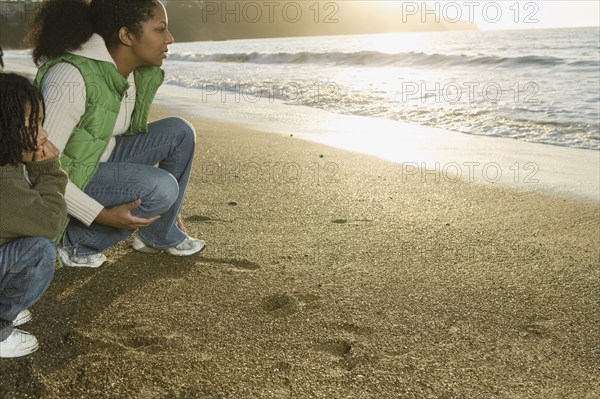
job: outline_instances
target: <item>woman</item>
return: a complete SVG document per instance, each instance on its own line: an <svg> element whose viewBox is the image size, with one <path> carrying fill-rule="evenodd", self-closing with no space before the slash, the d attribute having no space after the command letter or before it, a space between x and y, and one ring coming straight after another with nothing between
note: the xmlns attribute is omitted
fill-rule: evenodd
<svg viewBox="0 0 600 399"><path fill-rule="evenodd" d="M77 2L49 1L43 4L36 18L28 39L33 48L33 58L39 69L35 81L41 90L47 105L45 125L52 141L62 153L61 162L70 179L65 195L70 221L64 233L60 252L64 265L71 266L98 267L107 259L102 252L139 229L133 244L135 250L151 253L162 251L175 256L187 256L200 252L205 247L205 242L188 236L178 217L189 180L195 144L195 131L189 123L175 116L147 124L147 118L154 95L163 81L164 73L160 67L167 56L168 47L174 40L169 32L166 10L159 0L93 0Z"/></svg>

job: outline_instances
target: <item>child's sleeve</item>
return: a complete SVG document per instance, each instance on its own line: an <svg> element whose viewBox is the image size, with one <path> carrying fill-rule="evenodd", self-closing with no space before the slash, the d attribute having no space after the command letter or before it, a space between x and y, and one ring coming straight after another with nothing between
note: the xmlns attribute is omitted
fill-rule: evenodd
<svg viewBox="0 0 600 399"><path fill-rule="evenodd" d="M67 216L66 203L64 199L65 188L68 180L66 173L62 170L58 159L46 160L47 161L25 163L31 185L31 187L23 175L10 178L3 177L0 187L0 196L2 200L2 238L37 237L55 238L61 231Z"/></svg>

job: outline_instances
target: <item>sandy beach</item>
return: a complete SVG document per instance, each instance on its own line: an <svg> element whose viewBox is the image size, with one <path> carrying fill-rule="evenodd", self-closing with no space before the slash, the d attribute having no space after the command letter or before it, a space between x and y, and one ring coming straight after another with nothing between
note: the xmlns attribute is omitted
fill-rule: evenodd
<svg viewBox="0 0 600 399"><path fill-rule="evenodd" d="M0 361L0 398L438 398L443 399L482 398L596 398L600 396L600 315L599 311L600 267L600 207L597 203L498 186L443 179L423 181L418 174L404 174L402 165L286 136L247 130L239 126L191 118L199 138L192 180L182 214L190 234L207 240L208 248L199 256L184 258L134 253L128 240L106 253L110 261L98 270L60 268L47 294L32 309L35 319L25 327L39 338L42 347L29 358ZM155 119L173 112L154 109Z"/></svg>

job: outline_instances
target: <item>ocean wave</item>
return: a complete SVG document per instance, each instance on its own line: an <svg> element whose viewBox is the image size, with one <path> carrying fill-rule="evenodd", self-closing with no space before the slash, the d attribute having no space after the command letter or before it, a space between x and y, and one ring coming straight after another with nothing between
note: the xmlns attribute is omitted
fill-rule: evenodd
<svg viewBox="0 0 600 399"><path fill-rule="evenodd" d="M600 67L600 61L596 60L579 60L581 61L576 61L568 63L569 66L582 67L587 67L596 68Z"/></svg>
<svg viewBox="0 0 600 399"><path fill-rule="evenodd" d="M295 81L295 90L285 90L285 84L247 79L240 80L228 79L221 82L201 79L188 79L173 75L165 80L166 84L201 90L206 98L234 101L263 102L281 101L283 104L321 109L335 113L388 119L434 127L438 127L469 134L481 134L577 148L600 150L598 135L600 124L596 123L598 115L597 107L576 107L572 109L562 108L558 105L545 104L539 108L507 105L503 108L499 105L483 108L486 104L474 104L467 102L446 107L439 107L434 103L408 103L383 97L375 93L353 91L342 88L338 91L330 93L325 90L320 97L315 97L314 82L308 81ZM589 108L589 113L583 112Z"/></svg>
<svg viewBox="0 0 600 399"><path fill-rule="evenodd" d="M502 57L491 55L475 55L410 52L394 54L372 51L348 52L331 52L327 53L311 52L288 53L284 52L276 53L261 53L257 52L247 53L213 54L191 53L187 52L171 54L169 58L175 61L202 62L232 63L271 64L306 64L376 66L403 65L461 66L466 64L471 65L506 67L529 66L556 66L562 64L572 66L592 66L597 61L579 61L570 63L567 59L556 57L531 55L515 57Z"/></svg>

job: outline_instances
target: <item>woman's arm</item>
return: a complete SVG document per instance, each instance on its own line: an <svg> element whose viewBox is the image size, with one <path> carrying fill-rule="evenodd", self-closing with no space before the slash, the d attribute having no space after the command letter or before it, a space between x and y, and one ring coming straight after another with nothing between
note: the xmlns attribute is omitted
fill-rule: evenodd
<svg viewBox="0 0 600 399"><path fill-rule="evenodd" d="M85 112L86 90L82 75L76 67L68 63L59 63L49 69L41 83L41 93L44 98L46 107L46 115L44 121L44 126L48 133L50 139L62 154L72 132ZM93 222L104 207L81 190L69 180L66 190L65 197L68 213L88 226Z"/></svg>
<svg viewBox="0 0 600 399"><path fill-rule="evenodd" d="M42 81L40 89L46 106L45 112L44 127L49 134L49 138L59 150L62 153L70 137L72 132L85 112L86 92L85 84L82 75L76 67L68 63L64 62L56 65L49 69Z"/></svg>

